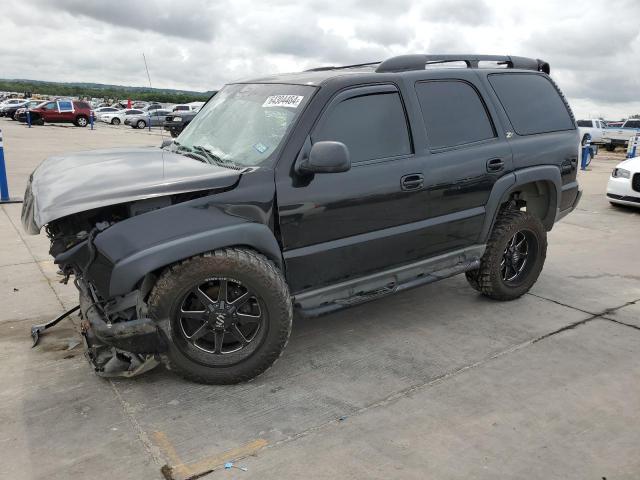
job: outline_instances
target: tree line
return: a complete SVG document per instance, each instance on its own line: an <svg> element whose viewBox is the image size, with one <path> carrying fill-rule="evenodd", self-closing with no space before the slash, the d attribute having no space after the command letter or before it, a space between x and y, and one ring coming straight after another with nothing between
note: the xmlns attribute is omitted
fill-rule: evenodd
<svg viewBox="0 0 640 480"><path fill-rule="evenodd" d="M7 80L0 80L0 91L24 93L28 92L39 95L48 96L91 98L97 98L107 100L117 100L128 99L146 101L156 101L164 103L186 103L196 101L205 101L216 92L190 92L139 87L124 87L107 85L94 87L80 84Z"/></svg>

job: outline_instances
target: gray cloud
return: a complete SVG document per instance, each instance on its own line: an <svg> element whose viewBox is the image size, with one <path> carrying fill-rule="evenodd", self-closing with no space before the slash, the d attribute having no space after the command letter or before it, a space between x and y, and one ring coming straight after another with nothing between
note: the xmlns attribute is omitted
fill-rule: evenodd
<svg viewBox="0 0 640 480"><path fill-rule="evenodd" d="M492 11L484 0L442 0L434 1L427 1L422 13L425 20L432 22L441 22L462 24L469 25L482 25L490 22L493 15Z"/></svg>
<svg viewBox="0 0 640 480"><path fill-rule="evenodd" d="M205 1L187 1L157 0L153 2L122 0L114 0L94 2L83 0L39 0L40 6L56 12L65 12L75 17L85 17L112 25L150 31L182 38L206 41L213 39L216 31L216 12L210 3Z"/></svg>
<svg viewBox="0 0 640 480"><path fill-rule="evenodd" d="M84 0L5 0L0 18L0 77L63 81L82 81L144 86L147 82L141 52L146 54L154 86L159 87L204 90L215 89L238 78L248 78L324 65L352 64L379 60L403 53L483 53L525 55L550 61L553 75L570 100L595 111L612 112L611 116L628 115L640 88L640 65L632 59L640 58L640 29L636 23L640 15L640 0L609 0L605 7L601 0L586 0L578 7L569 3L458 0L311 0L304 2L289 0L220 0L214 3L206 0L114 0L95 2Z"/></svg>

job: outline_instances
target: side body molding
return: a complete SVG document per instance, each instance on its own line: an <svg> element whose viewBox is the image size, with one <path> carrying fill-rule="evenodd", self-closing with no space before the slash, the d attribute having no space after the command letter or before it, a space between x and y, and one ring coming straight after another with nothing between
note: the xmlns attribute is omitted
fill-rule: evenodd
<svg viewBox="0 0 640 480"><path fill-rule="evenodd" d="M500 206L508 199L510 194L525 184L541 181L551 183L554 187L550 189L551 197L549 200L549 207L542 221L545 227L550 230L555 220L559 203L561 197L562 185L560 170L556 165L544 165L526 168L512 172L503 176L496 181L489 198L486 207L486 212L485 222L479 240L481 242L486 242L488 238L498 213Z"/></svg>

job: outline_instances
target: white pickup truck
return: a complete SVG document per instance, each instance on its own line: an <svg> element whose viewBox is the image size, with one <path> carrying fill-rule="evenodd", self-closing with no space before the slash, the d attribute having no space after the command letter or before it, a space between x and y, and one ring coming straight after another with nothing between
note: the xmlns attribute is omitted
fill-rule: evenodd
<svg viewBox="0 0 640 480"><path fill-rule="evenodd" d="M581 143L584 144L585 135L588 133L591 137L591 143L600 144L604 144L609 142L605 138L606 125L605 122L599 119L588 119L586 120L579 120L576 122L579 130Z"/></svg>
<svg viewBox="0 0 640 480"><path fill-rule="evenodd" d="M630 138L640 133L640 119L629 119L624 122L621 127L606 128L604 136L609 142L606 146L607 150L612 151L618 146L622 146L626 147Z"/></svg>

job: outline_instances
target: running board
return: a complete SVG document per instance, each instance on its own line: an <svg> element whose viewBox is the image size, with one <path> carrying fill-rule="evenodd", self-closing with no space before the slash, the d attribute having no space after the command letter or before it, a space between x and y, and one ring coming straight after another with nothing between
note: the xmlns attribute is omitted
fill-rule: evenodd
<svg viewBox="0 0 640 480"><path fill-rule="evenodd" d="M369 275L294 295L294 305L304 316L318 316L336 310L359 304L404 290L430 283L478 268L486 245L475 245L463 249Z"/></svg>

